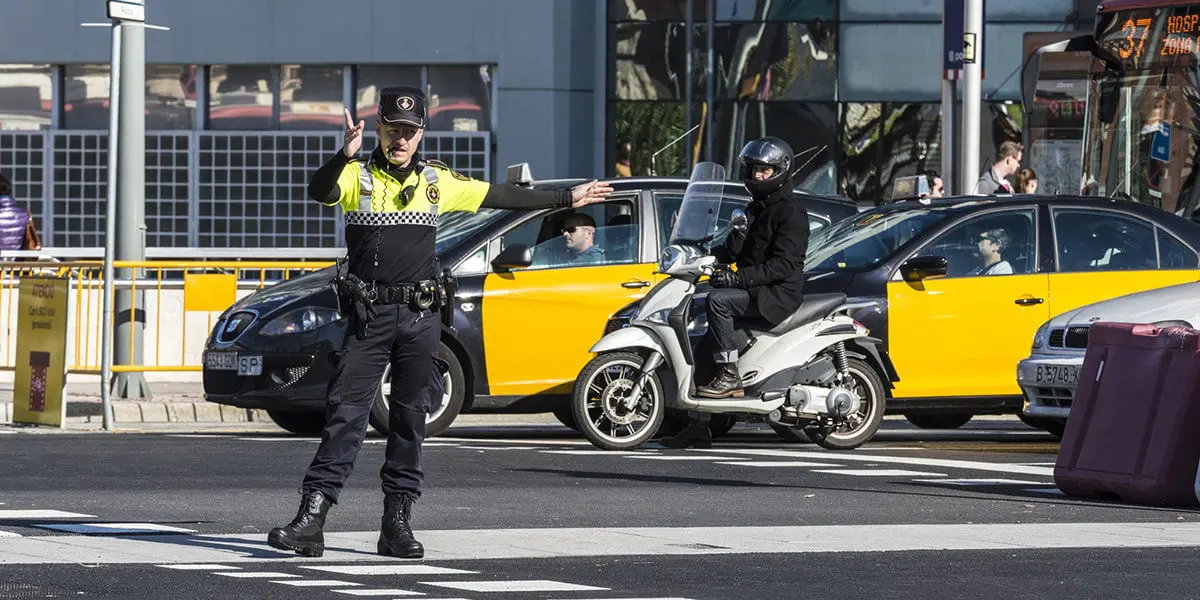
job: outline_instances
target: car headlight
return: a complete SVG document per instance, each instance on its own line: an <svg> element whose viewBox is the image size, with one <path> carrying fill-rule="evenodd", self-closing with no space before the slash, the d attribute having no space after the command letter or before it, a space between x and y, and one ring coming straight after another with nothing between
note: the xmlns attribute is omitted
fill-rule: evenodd
<svg viewBox="0 0 1200 600"><path fill-rule="evenodd" d="M1035 333L1032 345L1032 350L1036 350L1044 347L1047 341L1050 329L1050 322L1045 322Z"/></svg>
<svg viewBox="0 0 1200 600"><path fill-rule="evenodd" d="M340 320L341 316L335 309L305 307L288 312L273 319L261 329L260 334L267 336L274 336L306 332L311 331Z"/></svg>

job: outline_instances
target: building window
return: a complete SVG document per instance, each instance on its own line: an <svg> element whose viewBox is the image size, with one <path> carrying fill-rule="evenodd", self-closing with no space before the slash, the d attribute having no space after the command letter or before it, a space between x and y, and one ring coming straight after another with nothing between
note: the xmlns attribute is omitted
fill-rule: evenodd
<svg viewBox="0 0 1200 600"><path fill-rule="evenodd" d="M622 100L663 100L682 101L686 95L686 40L684 36L686 25L682 22L658 22L654 23L620 23L610 26L610 32L614 85L611 98ZM704 98L705 88L703 58L696 58L693 63L693 97ZM705 40L697 26L693 42L693 51L697 57L705 56Z"/></svg>
<svg viewBox="0 0 1200 600"><path fill-rule="evenodd" d="M405 85L420 88L422 84L421 66L382 66L373 65L356 67L356 86L355 101L356 118L364 121L366 132L374 132L380 90L392 86Z"/></svg>
<svg viewBox="0 0 1200 600"><path fill-rule="evenodd" d="M108 130L110 126L109 105L110 70L108 65L68 65L64 67L62 127L66 129Z"/></svg>
<svg viewBox="0 0 1200 600"><path fill-rule="evenodd" d="M38 130L50 127L53 101L52 92L53 86L52 67L48 65L22 64L0 65L0 130Z"/></svg>
<svg viewBox="0 0 1200 600"><path fill-rule="evenodd" d="M280 103L279 128L283 130L301 130L344 129L345 123L344 83L343 66L318 66L284 65L280 69Z"/></svg>
<svg viewBox="0 0 1200 600"><path fill-rule="evenodd" d="M189 130L195 128L195 114L197 95L197 74L200 68L193 65L147 65L145 69L146 96L145 103L148 118L144 127L148 130Z"/></svg>
<svg viewBox="0 0 1200 600"><path fill-rule="evenodd" d="M275 101L278 85L276 68L263 65L214 65L209 68L209 95L208 118L209 128L215 130L275 130Z"/></svg>
<svg viewBox="0 0 1200 600"><path fill-rule="evenodd" d="M686 131L686 107L683 103L667 102L609 102L609 111L614 117L616 143L608 156L618 156L617 148L628 143L631 150L630 171L633 176L650 174L653 166L659 175L680 175L687 176L689 167L685 157L685 144L682 140L673 144L669 144ZM607 169L609 175L614 174L616 159ZM696 109L692 118L697 119L701 113ZM651 157L662 149L652 163ZM698 136L693 138L698 145L700 140Z"/></svg>
<svg viewBox="0 0 1200 600"><path fill-rule="evenodd" d="M427 111L427 129L446 131L486 131L491 129L492 87L493 66L485 65L464 66L428 66L428 87L426 91L429 105Z"/></svg>
<svg viewBox="0 0 1200 600"><path fill-rule="evenodd" d="M940 104L872 103L847 103L842 105L841 126L842 158L840 162L840 192L860 202L871 204L881 204L890 200L891 187L895 178L915 174L930 169L941 171L941 133Z"/></svg>
<svg viewBox="0 0 1200 600"><path fill-rule="evenodd" d="M836 27L829 23L815 20L810 22L717 23L714 33L716 80L713 85L718 99L776 100L835 100L837 69L835 58L836 42ZM704 100L707 82L693 89L693 100ZM702 72L706 70L707 52L693 68ZM707 26L699 26L697 35L707 43Z"/></svg>

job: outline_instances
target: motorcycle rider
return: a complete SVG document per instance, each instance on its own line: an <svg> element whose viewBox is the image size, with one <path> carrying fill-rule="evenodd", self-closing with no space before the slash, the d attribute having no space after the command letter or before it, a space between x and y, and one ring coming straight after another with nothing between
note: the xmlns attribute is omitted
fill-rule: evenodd
<svg viewBox="0 0 1200 600"><path fill-rule="evenodd" d="M745 228L733 228L723 244L712 250L720 262L736 264L737 270L720 271L711 277L712 288L707 297L708 334L706 339L713 347L717 373L708 384L698 387L697 396L709 398L739 397L743 395L742 379L736 365L739 352L735 338L734 319L759 320L775 325L783 321L800 307L803 282L803 270L810 232L805 200L793 195L792 173L794 154L787 143L777 137L765 137L747 143L739 155L739 177L753 198L746 211L748 223ZM689 412L688 423L678 435L660 440L664 446L674 448L711 447L710 414Z"/></svg>

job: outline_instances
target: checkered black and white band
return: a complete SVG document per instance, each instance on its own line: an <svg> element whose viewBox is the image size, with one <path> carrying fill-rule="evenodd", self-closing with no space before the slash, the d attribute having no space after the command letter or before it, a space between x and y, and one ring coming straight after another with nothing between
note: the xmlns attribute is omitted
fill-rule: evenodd
<svg viewBox="0 0 1200 600"><path fill-rule="evenodd" d="M436 227L438 223L438 215L428 212L407 211L393 212L378 212L346 211L345 216L345 225L371 226L375 227L399 225L412 225Z"/></svg>

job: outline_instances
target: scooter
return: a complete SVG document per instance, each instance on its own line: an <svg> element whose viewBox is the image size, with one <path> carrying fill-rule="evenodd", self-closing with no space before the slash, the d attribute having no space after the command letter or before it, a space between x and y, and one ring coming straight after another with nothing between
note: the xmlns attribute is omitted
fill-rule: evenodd
<svg viewBox="0 0 1200 600"><path fill-rule="evenodd" d="M606 334L589 351L597 355L586 364L575 381L571 402L576 421L591 444L606 450L626 450L643 445L657 433L668 407L705 413L735 413L743 420L764 420L777 430L784 427L801 431L824 449L853 449L872 439L884 418L886 395L898 377L888 358L877 350L880 340L870 337L868 329L848 314L855 309L871 306L870 302L854 303L843 293L805 295L799 310L777 325L761 322L734 322L749 341L739 353L737 367L743 378L744 394L741 398L712 399L696 396L696 352L689 335L693 300L700 277L713 275L721 267L707 249L716 237L725 172L719 164L704 162L696 164L668 244L659 258L658 273L667 276L647 293L629 325ZM730 225L744 226L745 215L735 209Z"/></svg>

